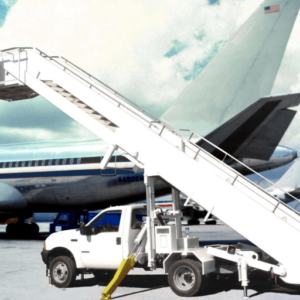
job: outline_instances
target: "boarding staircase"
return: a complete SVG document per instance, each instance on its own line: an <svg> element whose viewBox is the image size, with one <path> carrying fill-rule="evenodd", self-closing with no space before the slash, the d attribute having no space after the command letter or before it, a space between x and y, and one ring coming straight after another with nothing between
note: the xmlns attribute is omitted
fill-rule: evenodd
<svg viewBox="0 0 300 300"><path fill-rule="evenodd" d="M234 158L225 152L223 161L218 159L193 143L193 138L198 135L192 131L189 138L184 137L169 126L151 115L103 83L62 57L52 57L35 48L12 48L0 52L0 100L15 101L22 99L29 99L37 95L42 96L111 146L106 156L110 156L116 148L120 151L137 166L144 169L146 176L159 176L182 193L197 203L255 244L275 259L284 267L285 272L280 278L289 283L300 284L300 214L296 211L268 193L223 162L227 157Z"/></svg>

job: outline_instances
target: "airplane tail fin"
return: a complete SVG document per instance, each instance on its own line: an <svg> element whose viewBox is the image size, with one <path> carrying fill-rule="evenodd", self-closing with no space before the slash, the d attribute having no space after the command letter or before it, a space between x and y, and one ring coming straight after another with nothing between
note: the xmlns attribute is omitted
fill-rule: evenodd
<svg viewBox="0 0 300 300"><path fill-rule="evenodd" d="M204 136L262 97L270 94L291 32L299 10L300 0L265 0L227 43L214 59L204 70L185 90L164 114L161 119L171 125L176 129L189 128Z"/></svg>

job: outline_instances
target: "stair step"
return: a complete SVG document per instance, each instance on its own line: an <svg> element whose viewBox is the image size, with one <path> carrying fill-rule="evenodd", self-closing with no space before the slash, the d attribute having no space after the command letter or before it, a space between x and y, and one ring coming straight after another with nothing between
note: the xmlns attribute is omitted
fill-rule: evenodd
<svg viewBox="0 0 300 300"><path fill-rule="evenodd" d="M81 108L85 108L87 105L85 103L81 102L75 102L77 103L73 103L78 107Z"/></svg>
<svg viewBox="0 0 300 300"><path fill-rule="evenodd" d="M59 93L59 94L65 97L75 97L73 95L66 91L62 92L64 91L61 91L57 93Z"/></svg>
<svg viewBox="0 0 300 300"><path fill-rule="evenodd" d="M86 107L81 109L85 110L84 111L90 114L93 114L91 113L95 112L92 108L88 107Z"/></svg>

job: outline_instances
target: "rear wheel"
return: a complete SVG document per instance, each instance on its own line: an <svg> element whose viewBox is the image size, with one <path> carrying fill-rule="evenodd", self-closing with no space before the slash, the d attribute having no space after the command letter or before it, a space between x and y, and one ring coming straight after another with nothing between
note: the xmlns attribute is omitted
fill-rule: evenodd
<svg viewBox="0 0 300 300"><path fill-rule="evenodd" d="M216 225L217 224L216 220L209 220L204 223L207 225Z"/></svg>
<svg viewBox="0 0 300 300"><path fill-rule="evenodd" d="M193 296L197 294L202 290L204 283L202 272L202 265L199 261L195 261L190 259L184 259L176 261L170 268L168 276L168 280L170 287L174 293L180 296L185 297L189 297Z"/></svg>
<svg viewBox="0 0 300 300"><path fill-rule="evenodd" d="M198 219L190 219L192 220L188 220L188 225L199 225L200 223Z"/></svg>
<svg viewBox="0 0 300 300"><path fill-rule="evenodd" d="M35 223L31 223L33 224L29 224L28 229L28 235L34 237L38 236L39 232L39 226Z"/></svg>
<svg viewBox="0 0 300 300"><path fill-rule="evenodd" d="M6 230L7 235L11 236L15 236L16 235L18 231L18 227L16 223L11 223L7 225Z"/></svg>
<svg viewBox="0 0 300 300"><path fill-rule="evenodd" d="M64 256L61 256L57 257L51 262L50 267L50 272L51 280L53 285L59 288L65 288L69 286L75 281L76 275L76 268L75 263L70 257Z"/></svg>

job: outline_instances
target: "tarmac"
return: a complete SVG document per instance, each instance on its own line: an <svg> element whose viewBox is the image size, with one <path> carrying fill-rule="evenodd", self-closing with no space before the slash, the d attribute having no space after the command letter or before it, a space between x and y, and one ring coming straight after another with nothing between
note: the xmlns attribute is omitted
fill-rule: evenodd
<svg viewBox="0 0 300 300"><path fill-rule="evenodd" d="M94 300L101 298L101 293L109 282L109 278L105 281L101 282L97 281L92 275L86 275L83 281L79 276L72 288L60 289L49 285L48 279L45 272L45 267L40 254L42 250L44 241L48 234L48 224L40 223L41 232L38 238L34 240L22 239L11 239L6 236L5 230L5 226L0 226L0 274L1 278L0 291L0 300L14 300L18 299L27 300ZM189 298L179 297L172 292L168 285L167 275L165 275L161 269L154 271L146 271L139 269L133 269L114 293L112 299L129 299L133 300L138 299L148 300L161 299L191 299ZM250 281L248 293L251 299L289 299L300 299L300 291L294 286L290 286L280 281L280 287L274 286L274 281L260 274L256 274ZM215 225L183 226L182 228L185 235L185 228L189 227L190 236L198 236L200 240L200 245L222 243L231 243L240 242L249 243L245 238L225 225ZM235 276L226 276L213 279L201 297L193 297L192 299L240 299L243 294L242 289L240 284Z"/></svg>

